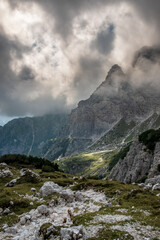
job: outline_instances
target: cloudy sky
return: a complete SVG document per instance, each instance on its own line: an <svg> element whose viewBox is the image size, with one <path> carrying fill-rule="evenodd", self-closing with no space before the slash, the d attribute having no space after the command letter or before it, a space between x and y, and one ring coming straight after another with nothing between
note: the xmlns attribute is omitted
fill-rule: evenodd
<svg viewBox="0 0 160 240"><path fill-rule="evenodd" d="M105 78L108 71L112 65L116 63L122 66L125 72L130 67L132 62L134 53L143 46L148 46L159 45L160 37L160 0L64 0L0 0L0 105L0 126L13 117L24 116L35 116L58 111L68 111L77 105L78 101L89 97L95 89Z"/></svg>

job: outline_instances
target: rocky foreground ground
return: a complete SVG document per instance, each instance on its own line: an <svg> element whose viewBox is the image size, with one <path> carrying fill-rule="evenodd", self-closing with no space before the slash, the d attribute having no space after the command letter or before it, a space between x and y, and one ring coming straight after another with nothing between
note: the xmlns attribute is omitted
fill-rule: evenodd
<svg viewBox="0 0 160 240"><path fill-rule="evenodd" d="M122 239L148 240L153 239L153 240L160 239L160 191L154 187L151 183L137 185L133 184L131 185L121 184L117 182L80 178L75 177L58 172L50 173L45 173L39 170L35 170L23 169L19 170L15 167L11 167L1 163L1 174L0 213L0 239L29 240L36 240L49 239L62 240L111 239L119 240Z"/></svg>

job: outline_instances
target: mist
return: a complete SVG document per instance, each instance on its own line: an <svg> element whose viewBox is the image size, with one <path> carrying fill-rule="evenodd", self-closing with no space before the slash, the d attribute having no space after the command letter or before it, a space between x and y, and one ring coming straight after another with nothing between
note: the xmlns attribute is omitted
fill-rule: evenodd
<svg viewBox="0 0 160 240"><path fill-rule="evenodd" d="M135 88L145 86L149 84L159 90L159 55L155 61L146 59L135 64L133 64L137 51L145 46L155 47L160 45L159 12L160 8L160 4L158 0L148 1L141 0L139 1L127 1L123 0L119 1L105 1L67 0L63 1L51 0L42 1L30 0L0 0L0 7L1 20L0 29L0 115L11 117L14 116L24 116L29 115L36 116L49 113L62 112L68 112L77 105L80 100L88 98L105 78L110 68L115 64L120 65Z"/></svg>

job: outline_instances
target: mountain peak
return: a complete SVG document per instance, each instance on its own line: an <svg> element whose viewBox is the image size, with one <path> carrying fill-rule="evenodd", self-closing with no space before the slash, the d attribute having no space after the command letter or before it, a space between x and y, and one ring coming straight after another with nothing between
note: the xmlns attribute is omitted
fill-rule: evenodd
<svg viewBox="0 0 160 240"><path fill-rule="evenodd" d="M101 82L103 83L99 86L103 86L107 84L108 85L112 85L114 80L116 79L119 80L117 79L122 79L124 76L124 74L121 67L117 64L116 64L112 66L107 75L104 82Z"/></svg>
<svg viewBox="0 0 160 240"><path fill-rule="evenodd" d="M109 71L108 74L111 73L119 71L122 71L121 67L117 64L114 64Z"/></svg>
<svg viewBox="0 0 160 240"><path fill-rule="evenodd" d="M113 93L115 85L118 86L125 78L125 74L123 72L121 67L117 64L116 64L112 66L107 75L105 79L98 87L91 96L92 98L95 95L106 95L107 97L108 93L110 96L109 89L111 86L112 90ZM117 84L118 82L118 85Z"/></svg>
<svg viewBox="0 0 160 240"><path fill-rule="evenodd" d="M120 77L124 76L124 74L121 67L117 64L116 64L112 66L107 75L105 81L106 81L110 84L115 76L119 76Z"/></svg>

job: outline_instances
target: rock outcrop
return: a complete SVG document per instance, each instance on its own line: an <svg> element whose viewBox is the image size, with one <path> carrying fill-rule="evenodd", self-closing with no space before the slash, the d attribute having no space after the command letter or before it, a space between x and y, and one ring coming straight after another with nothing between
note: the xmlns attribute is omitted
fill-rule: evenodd
<svg viewBox="0 0 160 240"><path fill-rule="evenodd" d="M61 187L57 184L51 181L47 182L46 181L42 187L41 186L40 193L43 198L44 197L45 197L54 193L60 193L62 191L62 187Z"/></svg>
<svg viewBox="0 0 160 240"><path fill-rule="evenodd" d="M108 205L108 204L111 199L106 197L103 192L97 192L92 189L88 190L76 191L72 191L70 188L62 187L55 183L50 181L51 182L45 182L41 189L40 188L40 193L45 197L48 189L49 194L53 193L59 193L59 196L57 200L57 205L53 204L53 199L49 200L47 205L43 203L36 208L27 213L23 213L20 217L19 221L10 228L8 225L4 225L3 228L4 232L0 232L0 239L5 239L5 237L10 237L13 239L25 239L32 240L30 239L41 240L45 239L64 240L71 240L69 239L78 240L85 240L90 237L90 233L87 232L83 225L73 226L73 222L72 217L82 214L91 213L99 211L102 206L104 207ZM3 215L3 209L1 209ZM90 226L93 228L96 226ZM42 203L44 200L42 198ZM40 201L40 198L37 199Z"/></svg>
<svg viewBox="0 0 160 240"><path fill-rule="evenodd" d="M5 163L1 163L0 166L0 178L12 177L13 175L13 174L9 169Z"/></svg>
<svg viewBox="0 0 160 240"><path fill-rule="evenodd" d="M18 184L24 183L27 182L34 183L38 183L42 181L40 177L37 173L34 172L29 169L21 169L20 174L21 175L17 178L12 180L4 186L11 187L12 187Z"/></svg>
<svg viewBox="0 0 160 240"><path fill-rule="evenodd" d="M69 239L78 240L85 240L89 238L89 235L84 227L85 226L80 225L82 226L78 226L67 228L61 228L61 240L71 240Z"/></svg>
<svg viewBox="0 0 160 240"><path fill-rule="evenodd" d="M131 145L129 151L124 159L120 159L116 165L114 167L111 172L109 176L109 179L111 179L126 183L131 183L139 181L143 179L144 180L148 178L147 182L145 183L153 182L152 185L157 183L159 176L160 172L158 171L158 167L160 163L160 157L159 159L160 153L160 142L156 143L154 152L149 151L144 144L137 141L132 144ZM153 180L148 180L151 179Z"/></svg>
<svg viewBox="0 0 160 240"><path fill-rule="evenodd" d="M132 85L128 75L125 75L122 70L118 65L114 65L109 72L105 80L95 91L90 97L90 98L84 101L80 101L77 108L73 110L69 116L68 123L65 133L73 137L94 138L100 136L107 131L116 124L119 120L123 118L126 122L135 121L135 122L148 116L153 110L160 110L160 106L159 102L160 98L159 92L155 92L155 91L151 86L148 90L147 86L136 88L135 89Z"/></svg>

